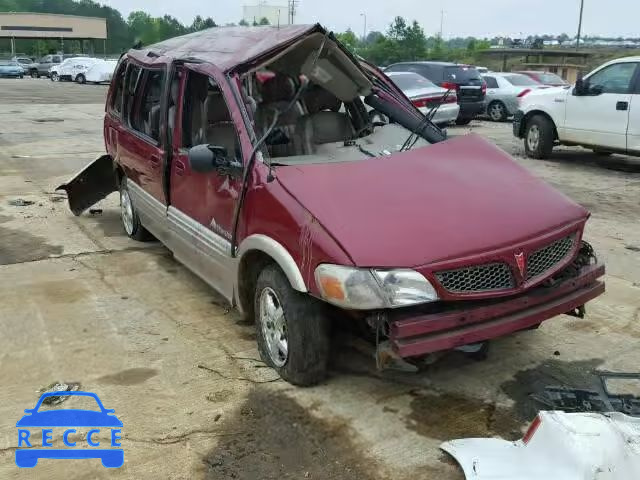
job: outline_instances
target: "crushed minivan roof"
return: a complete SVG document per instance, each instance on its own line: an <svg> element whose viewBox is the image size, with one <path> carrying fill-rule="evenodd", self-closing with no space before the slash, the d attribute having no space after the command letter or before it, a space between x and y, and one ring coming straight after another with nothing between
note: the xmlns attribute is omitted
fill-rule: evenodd
<svg viewBox="0 0 640 480"><path fill-rule="evenodd" d="M145 47L139 50L129 50L129 55L148 61L150 56L166 56L174 58L192 58L213 64L225 72L230 71L239 66L258 58L272 50L285 46L310 33L327 33L320 24L309 25L264 26L254 27L215 27L197 32L173 38Z"/></svg>

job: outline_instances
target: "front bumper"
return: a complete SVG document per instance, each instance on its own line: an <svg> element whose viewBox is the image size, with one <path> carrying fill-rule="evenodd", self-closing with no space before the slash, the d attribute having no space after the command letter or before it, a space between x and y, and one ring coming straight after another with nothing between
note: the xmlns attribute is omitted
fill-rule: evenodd
<svg viewBox="0 0 640 480"><path fill-rule="evenodd" d="M605 265L597 264L581 268L577 276L550 287L538 287L517 297L490 302L477 302L473 306L457 308L443 312L418 315L399 312L393 318L389 318L389 338L394 351L402 357L412 357L454 348L491 339L534 327L551 318L574 310L605 292L604 282L597 280L605 274Z"/></svg>

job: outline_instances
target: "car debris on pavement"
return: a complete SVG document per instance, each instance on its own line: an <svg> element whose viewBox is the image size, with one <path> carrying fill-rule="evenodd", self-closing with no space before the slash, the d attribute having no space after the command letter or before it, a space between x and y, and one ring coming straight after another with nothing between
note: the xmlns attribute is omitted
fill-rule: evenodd
<svg viewBox="0 0 640 480"><path fill-rule="evenodd" d="M522 439L514 442L493 438L474 438L454 440L442 443L440 448L452 456L464 471L466 480L628 480L640 478L640 419L615 412L605 414L595 413L569 413L554 411L540 411Z"/></svg>

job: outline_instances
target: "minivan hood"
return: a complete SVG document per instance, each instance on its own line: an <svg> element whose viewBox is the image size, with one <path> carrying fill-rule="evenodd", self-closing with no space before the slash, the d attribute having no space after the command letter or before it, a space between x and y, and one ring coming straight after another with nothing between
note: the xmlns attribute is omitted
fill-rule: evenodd
<svg viewBox="0 0 640 480"><path fill-rule="evenodd" d="M585 221L590 213L520 166L505 152L477 135L467 135L436 144L392 155L351 162L286 166L278 167L277 179L324 227L338 242L357 266L380 267L413 267L487 252L531 239L574 222Z"/></svg>

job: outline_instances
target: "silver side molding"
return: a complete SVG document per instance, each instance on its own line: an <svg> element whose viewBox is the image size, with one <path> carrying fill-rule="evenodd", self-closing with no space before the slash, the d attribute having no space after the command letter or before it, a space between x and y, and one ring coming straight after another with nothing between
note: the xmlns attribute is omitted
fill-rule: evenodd
<svg viewBox="0 0 640 480"><path fill-rule="evenodd" d="M260 234L254 234L244 239L239 245L237 257L241 260L246 253L253 250L261 251L273 258L283 271L288 279L293 289L302 292L307 292L308 290L303 277L295 261L287 249L278 242L270 237Z"/></svg>

